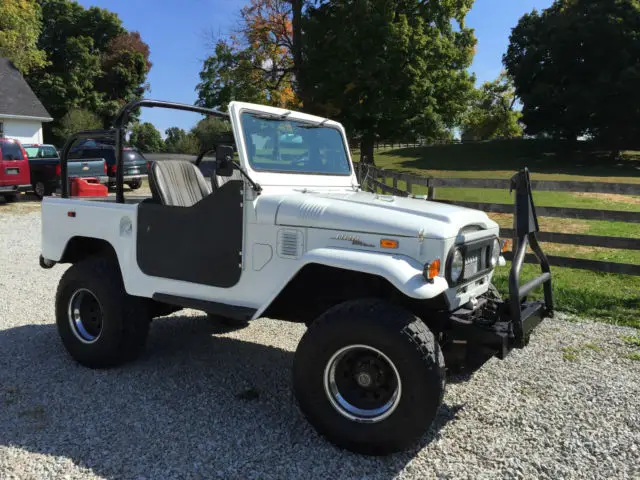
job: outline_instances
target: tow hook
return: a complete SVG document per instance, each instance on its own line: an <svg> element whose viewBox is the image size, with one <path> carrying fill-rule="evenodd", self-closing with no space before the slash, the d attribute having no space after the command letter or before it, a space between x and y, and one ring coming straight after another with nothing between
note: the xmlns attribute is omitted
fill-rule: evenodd
<svg viewBox="0 0 640 480"><path fill-rule="evenodd" d="M53 267L56 263L57 262L47 259L45 259L41 254L39 257L39 263L41 267L45 269L49 269Z"/></svg>

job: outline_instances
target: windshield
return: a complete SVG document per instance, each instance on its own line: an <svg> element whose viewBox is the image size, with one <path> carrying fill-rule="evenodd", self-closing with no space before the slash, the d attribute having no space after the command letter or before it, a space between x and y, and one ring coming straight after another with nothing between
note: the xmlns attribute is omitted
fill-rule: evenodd
<svg viewBox="0 0 640 480"><path fill-rule="evenodd" d="M290 120L253 113L245 112L240 116L246 143L248 158L251 167L257 171L270 171L286 173L337 175L351 175L350 165L341 133L338 129L295 120Z"/></svg>

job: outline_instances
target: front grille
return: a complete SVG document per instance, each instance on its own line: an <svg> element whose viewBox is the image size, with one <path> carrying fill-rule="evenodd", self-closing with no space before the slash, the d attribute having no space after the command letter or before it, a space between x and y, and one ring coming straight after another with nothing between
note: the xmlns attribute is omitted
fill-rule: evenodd
<svg viewBox="0 0 640 480"><path fill-rule="evenodd" d="M461 277L455 284L456 285L473 280L491 271L489 262L492 245L495 237L480 240L457 246L462 250L465 261L463 273ZM449 259L448 265L451 263Z"/></svg>

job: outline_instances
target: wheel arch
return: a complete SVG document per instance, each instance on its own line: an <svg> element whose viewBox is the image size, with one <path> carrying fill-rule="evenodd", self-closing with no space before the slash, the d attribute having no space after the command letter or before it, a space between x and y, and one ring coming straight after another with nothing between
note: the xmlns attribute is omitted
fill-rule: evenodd
<svg viewBox="0 0 640 480"><path fill-rule="evenodd" d="M113 260L119 265L117 254L115 249L111 243L104 239L82 236L73 236L68 241L64 248L63 253L60 259L57 263L76 263L92 256L104 256Z"/></svg>
<svg viewBox="0 0 640 480"><path fill-rule="evenodd" d="M264 316L309 324L325 311L339 303L360 298L379 298L407 309L427 321L425 313L447 309L443 295L437 295L432 298L424 299L411 298L383 276L358 270L354 270L316 262L310 262L303 265L291 278L272 300L263 308L257 311L255 317ZM313 295L307 294L310 288L315 290ZM323 288L317 288L321 284Z"/></svg>

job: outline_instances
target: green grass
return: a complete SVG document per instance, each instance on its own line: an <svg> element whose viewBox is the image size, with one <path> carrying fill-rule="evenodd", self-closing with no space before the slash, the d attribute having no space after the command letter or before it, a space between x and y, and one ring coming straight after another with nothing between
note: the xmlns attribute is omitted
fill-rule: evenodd
<svg viewBox="0 0 640 480"><path fill-rule="evenodd" d="M566 143L550 140L522 140L517 139L491 142L433 146L379 151L375 156L376 165L380 167L440 177L481 178L503 178L525 166L531 170L533 178L555 180L587 180L615 182L640 183L640 152L630 151L624 152L622 161L608 160L606 152L599 151L587 143L580 143L582 151L571 151Z"/></svg>
<svg viewBox="0 0 640 480"><path fill-rule="evenodd" d="M640 361L640 352L635 352L633 353L627 354L626 353L625 358L636 361Z"/></svg>
<svg viewBox="0 0 640 480"><path fill-rule="evenodd" d="M625 343L632 346L640 347L640 336L638 335L627 335L629 336L625 336L621 337L624 343Z"/></svg>
<svg viewBox="0 0 640 480"><path fill-rule="evenodd" d="M640 152L630 151L624 152L622 161L611 161L604 152L599 152L584 143L582 151L572 152L562 142L531 140L508 140L481 143L395 149L376 152L375 160L378 167L426 176L457 178L494 178L507 179L520 168L528 166L534 179L640 183ZM556 267L552 268L555 309L605 322L640 328L640 277L602 273ZM640 212L640 196L537 191L533 193L536 205ZM621 222L594 221L539 217L541 230L546 231L632 238L640 238L640 225ZM544 243L543 248L548 254L623 263L640 264L640 251L554 244ZM467 188L436 188L436 199L494 203L512 203L513 199L507 190ZM508 266L497 269L495 280L497 287L505 294L508 289ZM512 216L504 214L489 214L503 229L512 227ZM522 275L523 282L537 274L540 267L525 264ZM426 188L414 184L413 194L427 194ZM405 190L406 184L399 181L398 188ZM541 292L536 292L535 297L541 297Z"/></svg>

